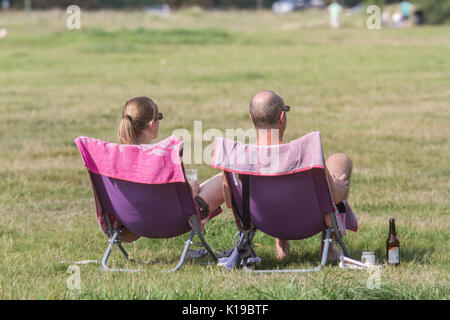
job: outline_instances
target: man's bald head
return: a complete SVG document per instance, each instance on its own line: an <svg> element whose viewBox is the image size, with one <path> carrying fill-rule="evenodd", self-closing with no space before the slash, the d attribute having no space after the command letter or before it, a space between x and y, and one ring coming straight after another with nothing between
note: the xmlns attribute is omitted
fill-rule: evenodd
<svg viewBox="0 0 450 320"><path fill-rule="evenodd" d="M250 102L250 114L256 128L263 129L276 128L279 120L280 112L285 106L284 100L278 94L273 91L266 90L258 93L254 95Z"/></svg>

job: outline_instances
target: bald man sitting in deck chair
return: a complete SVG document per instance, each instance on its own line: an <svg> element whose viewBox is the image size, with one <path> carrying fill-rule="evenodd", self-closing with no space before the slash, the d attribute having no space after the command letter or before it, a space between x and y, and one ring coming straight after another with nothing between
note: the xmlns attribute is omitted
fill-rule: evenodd
<svg viewBox="0 0 450 320"><path fill-rule="evenodd" d="M254 95L250 103L250 115L257 132L257 145L269 145L284 144L283 137L287 123L287 118L286 114L291 108L286 106L284 100L276 93L272 91L263 91ZM326 161L326 174L333 200L340 212L349 211L350 218L355 226L356 219L351 209L346 202L348 196L352 169L352 161L348 156L342 153L334 153ZM289 253L290 245L289 240L276 239L276 250L278 259L283 259L287 257ZM336 246L331 246L328 258L329 261L338 259L343 254ZM327 215L326 224L331 227L331 219ZM350 229L356 232L356 226L354 229Z"/></svg>

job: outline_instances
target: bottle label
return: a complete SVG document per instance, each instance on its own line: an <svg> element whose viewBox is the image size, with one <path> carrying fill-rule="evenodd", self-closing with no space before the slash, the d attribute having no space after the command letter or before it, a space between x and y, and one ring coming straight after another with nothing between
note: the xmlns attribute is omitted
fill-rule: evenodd
<svg viewBox="0 0 450 320"><path fill-rule="evenodd" d="M388 247L388 263L390 264L394 264L399 263L399 248L397 247Z"/></svg>

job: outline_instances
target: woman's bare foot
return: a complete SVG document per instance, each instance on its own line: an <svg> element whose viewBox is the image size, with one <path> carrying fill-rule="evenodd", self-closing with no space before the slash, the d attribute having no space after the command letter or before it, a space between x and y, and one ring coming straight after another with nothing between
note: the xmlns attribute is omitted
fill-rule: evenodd
<svg viewBox="0 0 450 320"><path fill-rule="evenodd" d="M289 240L285 240L276 238L276 248L277 258L280 260L285 259L289 254L290 248L290 244Z"/></svg>
<svg viewBox="0 0 450 320"><path fill-rule="evenodd" d="M118 240L126 243L130 243L135 241L140 238L140 236L136 234L135 234L126 228L124 227L122 223L115 219L112 223L112 228L115 229L121 229L121 231L117 239Z"/></svg>

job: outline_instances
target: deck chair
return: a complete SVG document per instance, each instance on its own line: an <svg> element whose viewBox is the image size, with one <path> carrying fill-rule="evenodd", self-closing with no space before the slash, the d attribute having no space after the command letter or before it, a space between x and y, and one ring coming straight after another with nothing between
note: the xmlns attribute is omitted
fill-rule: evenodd
<svg viewBox="0 0 450 320"><path fill-rule="evenodd" d="M217 256L206 241L202 231L208 220L222 212L220 208L214 212L210 213L205 219L201 219L197 203L194 201L189 183L185 179L184 169L181 160L182 142L177 138L173 136L153 145L120 145L86 137L77 137L75 141L89 174L94 194L98 221L109 242L101 263L102 269L106 271L134 271L138 270L114 269L110 268L106 265L112 249L115 245L127 260L130 257L122 245L121 234L124 230L130 231L139 237L154 238L172 238L190 232L177 266L168 272L177 271L183 265L191 245L196 245L204 247L203 252L210 255L216 261ZM200 239L200 243L193 243L195 235Z"/></svg>
<svg viewBox="0 0 450 320"><path fill-rule="evenodd" d="M342 237L344 230L336 207L333 203L330 190L327 182L319 132L314 132L288 144L275 146L264 146L248 145L222 138L216 138L212 166L224 171L224 187L230 191L227 197L227 205L232 208L238 229L241 233L241 240L236 247L245 270L259 273L274 272L302 272L319 271L327 262L329 246L334 238L341 245L345 256L349 257L349 253ZM322 232L326 232L320 265L312 269L276 270L252 270L247 267L247 262L254 254L252 246L252 239L257 229L273 237L289 240L296 240L308 238ZM325 223L325 215L331 212L332 228L327 227Z"/></svg>

